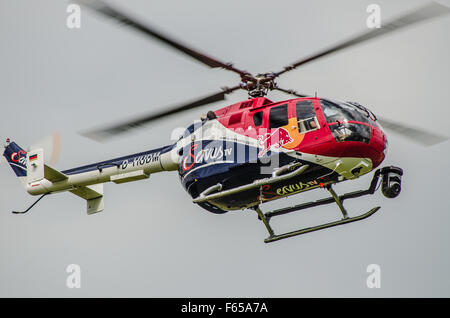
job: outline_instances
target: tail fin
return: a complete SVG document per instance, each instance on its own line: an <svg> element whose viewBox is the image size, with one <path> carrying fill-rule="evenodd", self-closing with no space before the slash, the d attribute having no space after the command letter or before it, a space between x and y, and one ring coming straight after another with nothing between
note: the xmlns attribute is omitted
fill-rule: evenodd
<svg viewBox="0 0 450 318"><path fill-rule="evenodd" d="M27 152L19 146L14 142L10 142L10 138L7 138L3 155L6 159L15 173L21 180L25 181L27 174Z"/></svg>

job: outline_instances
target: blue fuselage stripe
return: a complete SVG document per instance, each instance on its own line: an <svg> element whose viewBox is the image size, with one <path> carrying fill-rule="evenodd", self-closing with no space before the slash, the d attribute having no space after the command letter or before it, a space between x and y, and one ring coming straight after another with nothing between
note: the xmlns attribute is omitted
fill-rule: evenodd
<svg viewBox="0 0 450 318"><path fill-rule="evenodd" d="M71 175L81 173L97 170L99 166L107 164L116 165L120 164L125 160L132 161L134 158L157 153L163 154L171 150L174 147L171 145L138 153L130 155L120 157L95 163L87 165L66 170L61 172L67 175Z"/></svg>

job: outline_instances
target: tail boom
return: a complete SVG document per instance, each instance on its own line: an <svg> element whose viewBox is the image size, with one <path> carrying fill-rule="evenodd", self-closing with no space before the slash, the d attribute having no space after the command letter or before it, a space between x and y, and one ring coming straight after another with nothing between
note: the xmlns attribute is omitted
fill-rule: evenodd
<svg viewBox="0 0 450 318"><path fill-rule="evenodd" d="M145 179L149 178L150 174L165 171L175 170L178 168L177 157L172 151L172 146L168 146L144 152L100 162L67 170L59 172L57 171L45 165L44 168L44 174L45 178L27 184L27 191L33 195L38 195L63 191L74 191L78 188L109 182L113 182L117 184ZM51 171L58 178L52 180Z"/></svg>
<svg viewBox="0 0 450 318"><path fill-rule="evenodd" d="M83 166L63 171L59 171L45 164L43 150L37 149L27 152L14 143L7 140L5 147L4 155L16 175L20 178L29 194L34 195L42 195L68 191L86 200L88 214L99 212L103 209L103 183L112 182L117 184L146 179L153 173L176 170L178 169L179 154L175 151L173 146L168 146Z"/></svg>

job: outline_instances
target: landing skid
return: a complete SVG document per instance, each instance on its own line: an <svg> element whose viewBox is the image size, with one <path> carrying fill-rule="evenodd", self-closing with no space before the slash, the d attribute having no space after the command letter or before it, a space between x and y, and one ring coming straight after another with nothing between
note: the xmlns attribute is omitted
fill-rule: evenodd
<svg viewBox="0 0 450 318"><path fill-rule="evenodd" d="M264 240L265 244L283 239L308 233L336 226L358 221L365 219L372 215L380 209L380 206L376 207L365 213L354 217L349 217L346 210L343 205L344 199L354 198L374 193L380 176L380 170L377 170L375 173L370 185L369 189L365 190L357 191L338 196L329 184L325 188L330 192L331 197L298 205L291 207L280 209L265 213L264 214L258 206L252 208L257 212L259 220L262 220L270 236ZM328 204L334 202L337 204L342 214L343 218L340 220L311 227L276 235L269 223L271 218L277 216L297 211L316 206Z"/></svg>

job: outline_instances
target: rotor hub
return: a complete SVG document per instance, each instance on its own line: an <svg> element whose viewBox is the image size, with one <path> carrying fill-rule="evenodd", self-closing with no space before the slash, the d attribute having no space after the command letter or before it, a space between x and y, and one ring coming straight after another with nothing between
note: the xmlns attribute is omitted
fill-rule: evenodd
<svg viewBox="0 0 450 318"><path fill-rule="evenodd" d="M275 77L273 73L266 73L264 74L258 74L255 76L251 76L249 73L242 77L241 88L248 91L248 95L252 98L258 97L262 97L266 96L268 92L276 87L276 83L274 81Z"/></svg>

